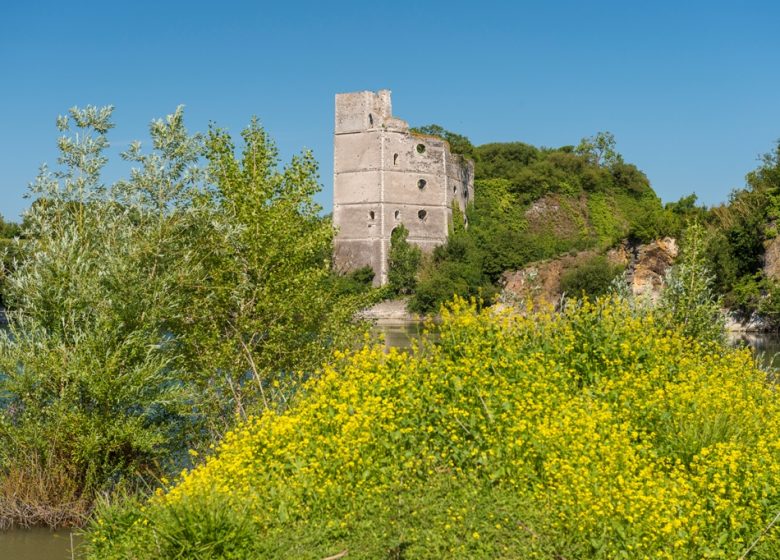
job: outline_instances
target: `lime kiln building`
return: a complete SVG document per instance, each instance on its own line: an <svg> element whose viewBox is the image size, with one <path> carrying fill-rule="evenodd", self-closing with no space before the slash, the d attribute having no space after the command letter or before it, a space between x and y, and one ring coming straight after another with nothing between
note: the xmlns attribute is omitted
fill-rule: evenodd
<svg viewBox="0 0 780 560"><path fill-rule="evenodd" d="M464 213L467 204L473 201L474 163L450 152L449 144L440 138L414 134L406 122L392 115L390 90L381 90L375 93L368 91L335 95L334 171L334 200L333 219L337 232L334 247L336 269L343 273L369 265L375 271L375 284L386 284L391 234L402 223L409 231L409 242L429 251L445 242L452 225L454 204Z"/></svg>

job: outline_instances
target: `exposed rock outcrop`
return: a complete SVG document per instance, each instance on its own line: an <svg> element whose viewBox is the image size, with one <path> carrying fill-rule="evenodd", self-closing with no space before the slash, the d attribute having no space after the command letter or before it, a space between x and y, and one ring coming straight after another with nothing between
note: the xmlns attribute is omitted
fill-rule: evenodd
<svg viewBox="0 0 780 560"><path fill-rule="evenodd" d="M627 276L632 293L637 296L649 298L656 302L663 288L665 275L678 255L679 249L675 239L667 237L636 247L633 258L633 266L629 266L629 272Z"/></svg>
<svg viewBox="0 0 780 560"><path fill-rule="evenodd" d="M358 314L358 318L384 324L405 323L419 319L407 310L408 299L395 299L393 300L386 300L378 303L373 306L363 310Z"/></svg>
<svg viewBox="0 0 780 560"><path fill-rule="evenodd" d="M674 238L665 238L643 245L637 245L625 241L618 247L606 252L608 264L625 266L627 270L626 279L633 294L656 301L663 287L665 275L680 251ZM557 302L561 296L561 279L564 273L576 268L599 253L590 250L561 256L550 260L533 263L519 270L505 272L502 278L503 293L502 298L505 302L518 301L530 301L535 304Z"/></svg>
<svg viewBox="0 0 780 560"><path fill-rule="evenodd" d="M764 242L765 253L764 254L764 272L767 278L775 280L780 280L780 235Z"/></svg>

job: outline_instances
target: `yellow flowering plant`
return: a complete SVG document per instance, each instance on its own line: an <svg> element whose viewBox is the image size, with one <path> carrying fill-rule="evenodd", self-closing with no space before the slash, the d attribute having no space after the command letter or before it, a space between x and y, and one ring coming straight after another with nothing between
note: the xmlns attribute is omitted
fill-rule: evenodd
<svg viewBox="0 0 780 560"><path fill-rule="evenodd" d="M777 558L780 553L780 532L774 527L762 534L780 508L780 404L775 385L757 368L749 351L688 338L657 316L615 298L569 305L561 312L481 309L460 299L443 310L437 336L425 335L409 353L372 345L340 354L304 387L296 402L284 412L268 411L227 434L215 452L144 506L104 510L86 534L91 558L203 557L180 548L183 523L207 527L201 533L187 532L188 551L206 546L213 557L318 559L348 551L350 558L739 558ZM213 542L235 533L241 537L240 552L216 553ZM203 523L217 509L229 511L219 523Z"/></svg>

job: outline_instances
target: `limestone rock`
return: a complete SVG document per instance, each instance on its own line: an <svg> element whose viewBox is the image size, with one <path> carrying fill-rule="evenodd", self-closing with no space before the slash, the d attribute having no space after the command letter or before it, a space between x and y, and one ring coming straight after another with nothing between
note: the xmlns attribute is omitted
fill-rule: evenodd
<svg viewBox="0 0 780 560"><path fill-rule="evenodd" d="M629 279L631 291L636 296L647 297L656 302L663 288L665 275L678 255L679 249L675 239L667 237L637 247L634 253L634 262L629 271Z"/></svg>
<svg viewBox="0 0 780 560"><path fill-rule="evenodd" d="M504 272L501 282L503 287L501 300L505 303L525 303L530 301L535 307L543 303L556 304L561 296L561 277L567 271L575 268L599 253L591 250L561 256L550 260L533 263L519 270ZM619 264L627 267L626 277L633 295L649 298L652 301L657 301L663 287L665 276L678 254L679 250L675 239L666 237L644 245L635 245L625 240L619 247L611 249L606 255L608 262L613 265Z"/></svg>
<svg viewBox="0 0 780 560"><path fill-rule="evenodd" d="M764 259L764 272L767 278L776 280L780 280L780 235L764 242L765 252Z"/></svg>
<svg viewBox="0 0 780 560"><path fill-rule="evenodd" d="M561 296L561 278L565 272L578 266L596 255L596 251L583 251L577 253L564 255L554 259L535 263L516 271L509 271L502 274L501 284L503 288L502 299L507 303L524 303L530 301L533 305L557 303ZM620 262L618 254L607 256L612 264Z"/></svg>
<svg viewBox="0 0 780 560"><path fill-rule="evenodd" d="M408 299L396 299L394 300L386 300L378 303L373 306L363 310L358 314L358 318L371 321L390 324L395 323L404 323L415 320L416 317L407 310Z"/></svg>

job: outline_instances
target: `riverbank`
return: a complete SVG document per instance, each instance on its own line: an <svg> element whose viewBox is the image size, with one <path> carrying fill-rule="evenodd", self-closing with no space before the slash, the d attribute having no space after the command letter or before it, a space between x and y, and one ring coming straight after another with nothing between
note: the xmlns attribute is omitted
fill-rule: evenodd
<svg viewBox="0 0 780 560"><path fill-rule="evenodd" d="M79 533L67 530L53 531L43 528L29 528L0 532L0 558L16 560L71 560L79 557L78 551L83 539Z"/></svg>
<svg viewBox="0 0 780 560"><path fill-rule="evenodd" d="M380 302L359 312L357 318L370 321L378 325L404 325L423 322L430 318L438 321L439 316L421 315L409 312L407 308L408 298L400 298ZM768 318L760 316L756 313L746 315L733 310L722 309L726 333L738 333L763 334L777 332L777 329ZM5 316L0 309L0 326Z"/></svg>
<svg viewBox="0 0 780 560"><path fill-rule="evenodd" d="M770 320L755 313L746 316L738 312L725 309L723 311L725 331L729 333L748 333L753 334L777 332L777 328Z"/></svg>
<svg viewBox="0 0 780 560"><path fill-rule="evenodd" d="M400 299L387 300L383 301L363 310L358 313L358 318L380 324L402 324L420 322L426 318L416 314L410 313L407 309L408 298L398 298Z"/></svg>

